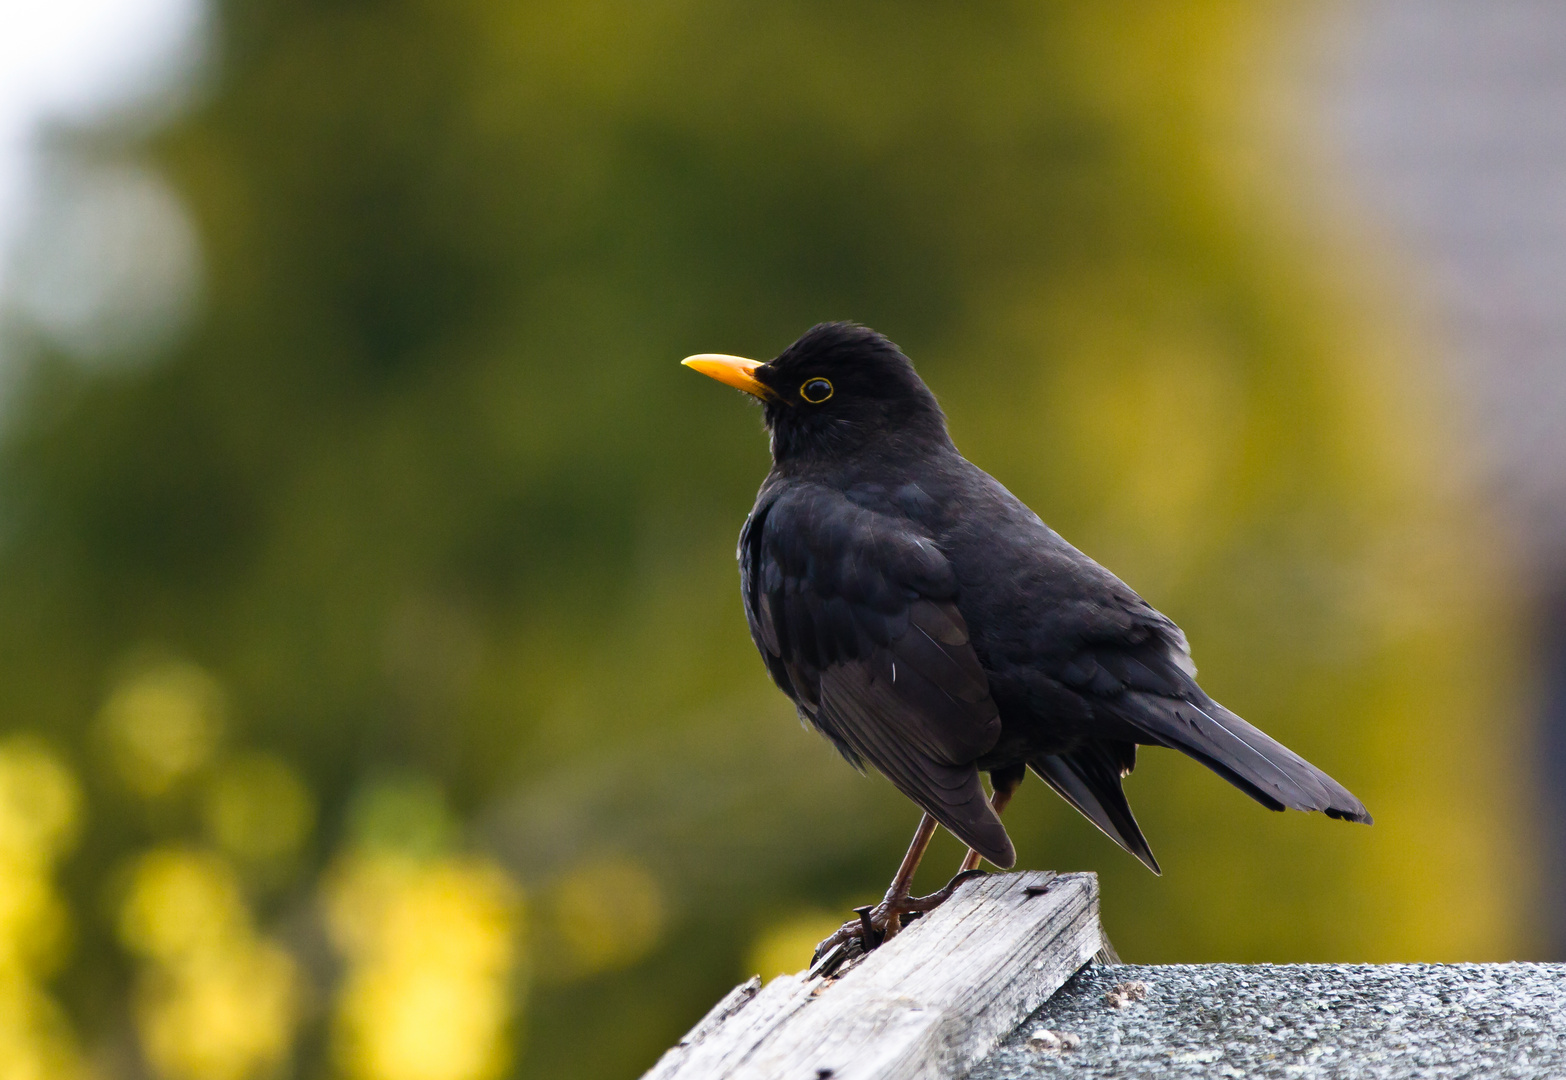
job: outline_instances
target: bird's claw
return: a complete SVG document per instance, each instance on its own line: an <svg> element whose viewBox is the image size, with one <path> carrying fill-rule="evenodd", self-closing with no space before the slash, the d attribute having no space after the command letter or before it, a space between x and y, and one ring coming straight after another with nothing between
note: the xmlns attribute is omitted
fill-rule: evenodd
<svg viewBox="0 0 1566 1080"><path fill-rule="evenodd" d="M903 916L917 918L944 903L963 882L986 873L981 870L968 870L959 873L937 892L921 897L889 893L880 904L855 908L857 918L846 923L816 946L808 976L829 976L846 962L873 950L900 931Z"/></svg>

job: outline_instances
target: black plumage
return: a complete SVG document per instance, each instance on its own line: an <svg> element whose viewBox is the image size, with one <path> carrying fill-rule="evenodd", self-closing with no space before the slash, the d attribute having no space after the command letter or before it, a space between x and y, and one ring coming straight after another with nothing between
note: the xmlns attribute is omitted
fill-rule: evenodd
<svg viewBox="0 0 1566 1080"><path fill-rule="evenodd" d="M1104 832L1157 873L1158 866L1121 789L1140 745L1167 746L1194 757L1269 809L1294 808L1369 823L1364 805L1336 781L1210 698L1199 686L1184 633L1116 577L1062 539L1005 488L957 452L935 399L895 344L854 323L817 325L768 364L710 355L686 363L762 398L774 463L741 534L738 552L744 602L752 637L774 681L851 763L869 763L969 846L1000 867L1013 866L1016 853L980 784L980 771L1019 777L1024 764Z"/></svg>

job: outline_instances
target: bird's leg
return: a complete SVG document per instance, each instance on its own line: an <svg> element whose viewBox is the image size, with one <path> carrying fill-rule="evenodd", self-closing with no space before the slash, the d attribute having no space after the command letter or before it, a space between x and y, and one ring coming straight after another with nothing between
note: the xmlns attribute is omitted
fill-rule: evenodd
<svg viewBox="0 0 1566 1080"><path fill-rule="evenodd" d="M867 953L901 930L901 915L927 912L945 901L962 882L975 875L976 871L960 873L938 892L924 897L913 897L910 890L913 877L936 829L937 821L925 812L907 852L880 904L857 909L858 917L844 925L817 946L811 971L834 964L829 959L835 950L840 954L838 963L847 958L841 947L856 944Z"/></svg>
<svg viewBox="0 0 1566 1080"><path fill-rule="evenodd" d="M928 813L924 813L907 852L884 896L880 908L888 909L882 931L882 941L895 935L901 930L900 912L895 909L895 902L909 898L913 877L934 834L938 822Z"/></svg>
<svg viewBox="0 0 1566 1080"><path fill-rule="evenodd" d="M998 818L1009 803L1016 790L1026 775L1026 765L1020 765L990 772L993 790L990 802ZM969 849L959 869L959 874L977 869L981 860L980 854L976 851Z"/></svg>

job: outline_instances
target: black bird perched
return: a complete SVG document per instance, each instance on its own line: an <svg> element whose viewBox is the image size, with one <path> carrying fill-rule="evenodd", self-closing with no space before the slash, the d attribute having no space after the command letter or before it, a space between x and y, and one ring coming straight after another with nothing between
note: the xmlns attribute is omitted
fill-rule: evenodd
<svg viewBox="0 0 1566 1080"><path fill-rule="evenodd" d="M741 533L738 550L743 598L751 634L774 682L853 765L869 761L926 812L919 832L884 901L868 918L874 935L896 933L900 915L930 908L951 890L923 899L907 895L911 876L938 821L971 847L964 871L983 857L1006 869L1015 863L1015 851L997 814L1029 769L1155 874L1160 870L1121 789L1140 744L1175 748L1201 762L1270 810L1292 808L1365 823L1372 819L1358 799L1326 774L1213 700L1199 687L1184 632L1108 571L1067 543L997 481L962 457L948 434L944 413L907 358L888 338L860 325L839 322L815 326L770 363L708 353L682 363L761 399L774 462ZM995 798L986 801L979 772L989 771Z"/></svg>

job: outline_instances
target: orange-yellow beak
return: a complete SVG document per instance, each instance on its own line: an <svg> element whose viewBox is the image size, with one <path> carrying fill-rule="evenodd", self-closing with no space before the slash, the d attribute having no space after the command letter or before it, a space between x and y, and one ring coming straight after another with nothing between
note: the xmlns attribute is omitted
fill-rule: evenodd
<svg viewBox="0 0 1566 1080"><path fill-rule="evenodd" d="M684 359L681 363L718 381L764 400L770 399L774 396L771 390L753 376L752 372L764 362L725 354L697 354Z"/></svg>

